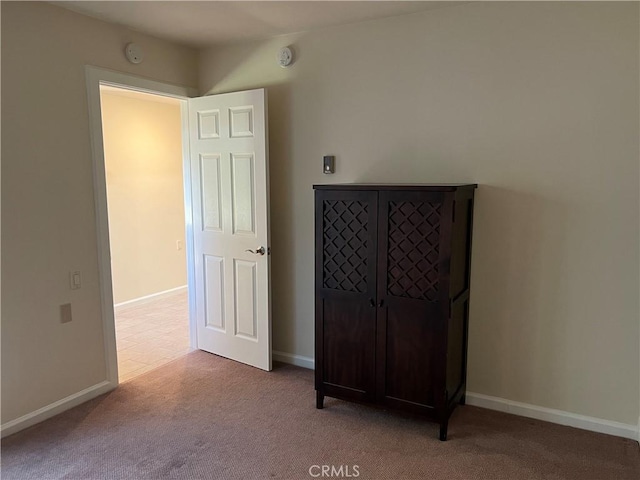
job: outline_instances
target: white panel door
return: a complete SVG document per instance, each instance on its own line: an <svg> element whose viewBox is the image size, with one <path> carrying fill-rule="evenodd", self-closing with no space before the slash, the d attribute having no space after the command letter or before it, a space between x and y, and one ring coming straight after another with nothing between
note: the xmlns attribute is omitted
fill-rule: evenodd
<svg viewBox="0 0 640 480"><path fill-rule="evenodd" d="M191 170L197 333L197 345L200 349L266 370L271 370L271 335L269 267L268 180L266 93L264 89L254 90L189 99L189 134Z"/></svg>

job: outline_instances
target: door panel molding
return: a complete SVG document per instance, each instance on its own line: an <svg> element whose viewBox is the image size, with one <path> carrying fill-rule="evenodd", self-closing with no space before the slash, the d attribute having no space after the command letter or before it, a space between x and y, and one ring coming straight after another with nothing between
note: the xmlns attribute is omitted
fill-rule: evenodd
<svg viewBox="0 0 640 480"><path fill-rule="evenodd" d="M197 348L266 370L271 370L270 257L267 253L270 241L268 214L269 199L266 89L245 91L195 98L188 100L189 113L192 185L194 247L196 262L202 262L205 255L221 258L225 266L224 279L215 285L221 289L215 296L224 307L225 328L205 328L209 321L202 321L213 311L207 301L211 304L213 283L207 279L201 264L197 264L194 290L196 294L195 313L198 332ZM206 182L207 171L202 158L220 158L215 169L212 165ZM208 130L203 131L203 112L215 119L208 122Z"/></svg>

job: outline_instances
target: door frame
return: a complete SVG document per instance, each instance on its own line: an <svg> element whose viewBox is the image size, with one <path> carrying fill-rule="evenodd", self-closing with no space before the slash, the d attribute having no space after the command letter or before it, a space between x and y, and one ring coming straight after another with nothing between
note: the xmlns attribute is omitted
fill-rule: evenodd
<svg viewBox="0 0 640 480"><path fill-rule="evenodd" d="M92 156L94 200L95 205L100 294L106 370L106 379L115 388L118 384L117 346L116 341L109 232L106 178L100 97L100 84L139 92L175 98L180 100L181 109L182 153L185 220L185 242L187 273L190 344L192 349L197 347L195 308L195 280L193 238L193 227L191 193L190 155L188 138L188 113L187 98L198 96L198 91L193 88L170 84L92 66L86 64L85 71Z"/></svg>

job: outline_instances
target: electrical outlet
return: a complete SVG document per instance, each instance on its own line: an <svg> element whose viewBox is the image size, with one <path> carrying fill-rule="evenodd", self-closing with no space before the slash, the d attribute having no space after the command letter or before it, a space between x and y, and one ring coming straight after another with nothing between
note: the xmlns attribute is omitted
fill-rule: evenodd
<svg viewBox="0 0 640 480"><path fill-rule="evenodd" d="M60 317L61 323L68 323L72 321L72 314L71 303L67 303L67 304L60 305Z"/></svg>
<svg viewBox="0 0 640 480"><path fill-rule="evenodd" d="M181 240L177 240L176 243L176 247L178 251L182 250L183 248L183 242Z"/></svg>

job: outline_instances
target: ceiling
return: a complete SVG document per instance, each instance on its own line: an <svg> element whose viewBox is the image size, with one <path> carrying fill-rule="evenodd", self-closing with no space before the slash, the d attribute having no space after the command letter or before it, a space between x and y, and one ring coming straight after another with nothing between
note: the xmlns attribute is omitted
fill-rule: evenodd
<svg viewBox="0 0 640 480"><path fill-rule="evenodd" d="M126 26L132 29L188 46L199 47L252 40L305 31L424 11L458 3L448 1L238 1L59 1L49 2L61 7L108 22Z"/></svg>

